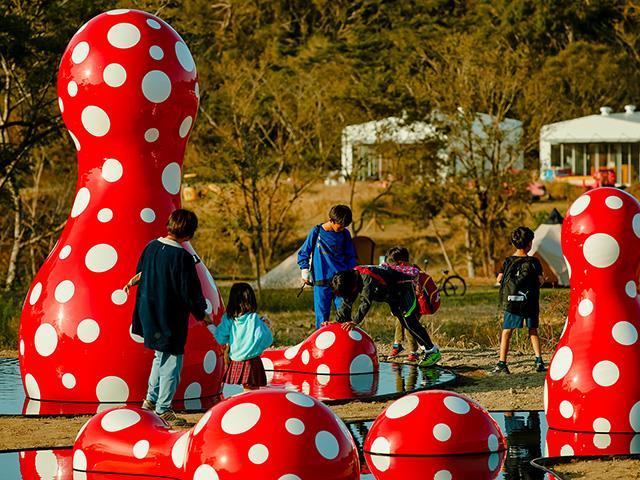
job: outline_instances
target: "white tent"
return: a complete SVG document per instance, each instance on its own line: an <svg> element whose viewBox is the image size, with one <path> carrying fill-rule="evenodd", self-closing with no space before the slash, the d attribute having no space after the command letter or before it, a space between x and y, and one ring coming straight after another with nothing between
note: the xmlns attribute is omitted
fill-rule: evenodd
<svg viewBox="0 0 640 480"><path fill-rule="evenodd" d="M561 244L561 233L563 218L555 208L543 223L536 229L531 251L528 255L537 257L542 263L544 273L548 282L556 286L569 286L569 272L563 256Z"/></svg>
<svg viewBox="0 0 640 480"><path fill-rule="evenodd" d="M264 275L261 279L261 287L267 289L299 288L301 285L301 275L299 267L297 263L298 250L297 249L294 253Z"/></svg>

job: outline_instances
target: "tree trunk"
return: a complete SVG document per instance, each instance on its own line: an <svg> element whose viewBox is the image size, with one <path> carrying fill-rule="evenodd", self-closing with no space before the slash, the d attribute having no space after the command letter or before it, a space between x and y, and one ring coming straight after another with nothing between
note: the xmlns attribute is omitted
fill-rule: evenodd
<svg viewBox="0 0 640 480"><path fill-rule="evenodd" d="M476 276L474 259L473 258L471 238L471 231L470 233L471 227L468 221L465 231L465 244L467 252L466 253L467 264L468 276L470 278L475 278Z"/></svg>
<svg viewBox="0 0 640 480"><path fill-rule="evenodd" d="M4 287L5 291L9 291L13 285L16 277L17 267L17 263L22 243L21 212L21 202L19 192L16 188L12 180L9 180L8 185L12 199L14 214L13 245L11 250Z"/></svg>
<svg viewBox="0 0 640 480"><path fill-rule="evenodd" d="M453 273L453 266L448 255L443 241L438 231L436 226L435 221L431 221L436 238L439 244L446 263L449 271Z"/></svg>

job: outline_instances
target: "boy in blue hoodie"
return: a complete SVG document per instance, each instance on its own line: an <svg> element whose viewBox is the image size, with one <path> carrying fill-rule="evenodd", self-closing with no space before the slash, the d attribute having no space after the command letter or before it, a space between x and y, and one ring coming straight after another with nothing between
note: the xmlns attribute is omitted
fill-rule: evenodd
<svg viewBox="0 0 640 480"><path fill-rule="evenodd" d="M329 211L329 220L325 223L314 226L309 233L298 254L298 264L301 270L303 284L313 285L316 328L320 328L321 324L330 320L331 302L335 303L336 309L340 307L341 299L335 296L330 285L330 281L336 273L352 269L356 264L356 255L354 246L349 232L346 228L352 223L352 213L349 207L345 205L334 205Z"/></svg>

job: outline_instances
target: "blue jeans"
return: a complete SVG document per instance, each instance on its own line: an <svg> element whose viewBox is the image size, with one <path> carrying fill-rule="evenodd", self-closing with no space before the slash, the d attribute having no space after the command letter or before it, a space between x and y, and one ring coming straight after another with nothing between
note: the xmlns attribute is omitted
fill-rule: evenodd
<svg viewBox="0 0 640 480"><path fill-rule="evenodd" d="M161 414L170 409L171 409L171 404L180 380L180 374L183 362L183 355L175 355L159 351L155 351L155 355L152 364L148 385L147 400L156 404L156 413Z"/></svg>
<svg viewBox="0 0 640 480"><path fill-rule="evenodd" d="M342 302L342 298L334 296L333 292L330 285L314 285L313 289L314 299L314 309L315 313L316 329L320 328L321 324L322 323L330 320L331 306L332 300L337 310L339 308Z"/></svg>

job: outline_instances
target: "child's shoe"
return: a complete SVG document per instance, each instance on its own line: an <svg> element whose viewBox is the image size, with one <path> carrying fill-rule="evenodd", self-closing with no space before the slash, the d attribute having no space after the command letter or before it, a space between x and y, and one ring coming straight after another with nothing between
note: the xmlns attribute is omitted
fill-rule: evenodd
<svg viewBox="0 0 640 480"><path fill-rule="evenodd" d="M428 367L433 365L437 363L441 358L441 354L438 347L435 345L430 349L425 351L422 360L418 364L419 366L424 367Z"/></svg>
<svg viewBox="0 0 640 480"><path fill-rule="evenodd" d="M535 371L538 372L545 372L547 369L543 362L542 357L536 357L535 364Z"/></svg>
<svg viewBox="0 0 640 480"><path fill-rule="evenodd" d="M505 361L499 361L496 365L489 373L490 375L509 374L510 374L510 372L507 365Z"/></svg>
<svg viewBox="0 0 640 480"><path fill-rule="evenodd" d="M141 409L146 410L155 411L156 404L153 402L149 400L145 399L143 402Z"/></svg>
<svg viewBox="0 0 640 480"><path fill-rule="evenodd" d="M170 409L158 415L168 424L172 427L179 426L185 426L187 423L185 419L178 417L172 409Z"/></svg>
<svg viewBox="0 0 640 480"><path fill-rule="evenodd" d="M391 357L395 357L399 355L404 349L402 345L400 344L395 344L394 343L393 348L389 356Z"/></svg>
<svg viewBox="0 0 640 480"><path fill-rule="evenodd" d="M419 357L417 352L411 352L407 357L407 361L410 362L416 362L418 361Z"/></svg>

